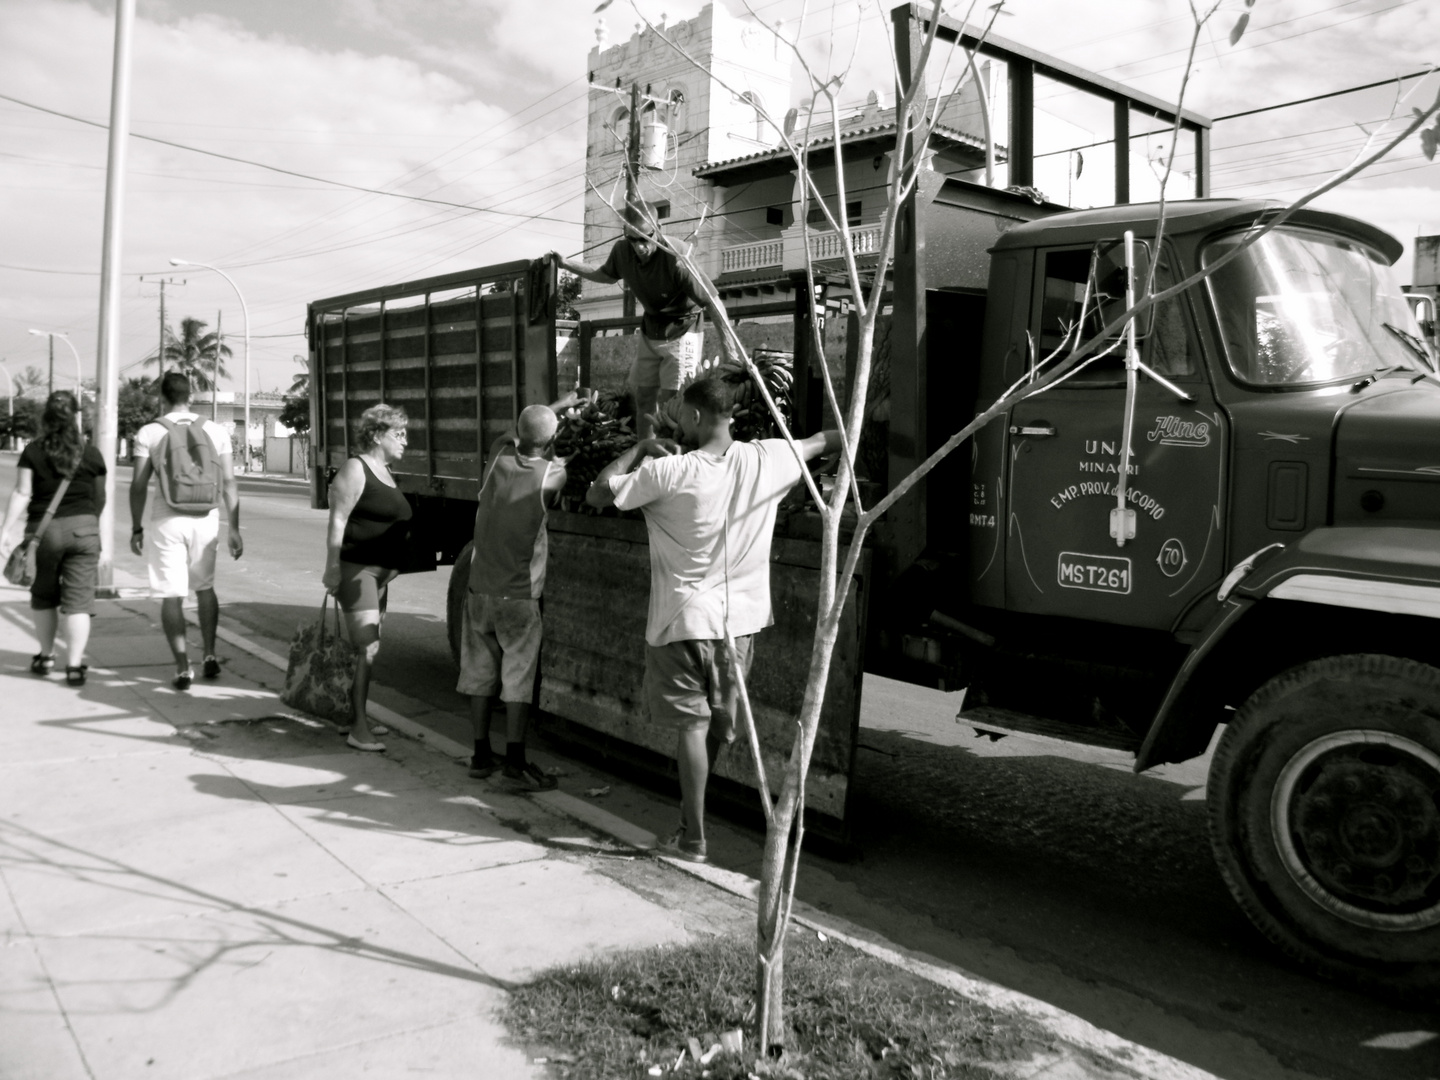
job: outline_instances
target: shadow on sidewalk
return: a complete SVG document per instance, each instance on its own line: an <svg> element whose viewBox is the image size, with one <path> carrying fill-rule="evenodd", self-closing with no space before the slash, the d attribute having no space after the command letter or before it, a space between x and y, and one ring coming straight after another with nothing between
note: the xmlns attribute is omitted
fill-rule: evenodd
<svg viewBox="0 0 1440 1080"><path fill-rule="evenodd" d="M484 782L466 781L460 767L448 758L409 754L397 744L395 751L406 754L406 766L387 756L351 750L333 725L283 705L273 689L257 686L252 677L229 673L216 683L198 680L190 693L170 688L168 666L142 663L92 669L85 687L71 688L56 674L42 680L28 673L29 655L0 648L0 672L15 672L21 687L38 693L30 720L35 727L76 734L74 757L111 756L100 747L108 742L172 749L182 746L221 765L225 774L198 772L188 777L196 794L213 799L260 802L305 816L307 827L378 833L421 842L429 848L469 849L483 863L482 849L513 842L517 837L493 815L515 820L506 803L517 798Z"/></svg>
<svg viewBox="0 0 1440 1080"><path fill-rule="evenodd" d="M179 919L175 934L157 933L155 922L131 930L115 929L84 933L87 939L120 942L143 941L147 948L165 953L181 970L160 980L152 972L141 979L156 994L145 1007L133 1006L127 1011L144 1012L160 1010L210 969L229 964L244 968L260 961L230 959L244 950L305 948L342 955L509 991L517 985L479 971L377 944L357 935L276 911L269 905L243 903L140 868L9 821L0 821L0 871L44 873L64 878L72 884L187 905L191 914L226 920L219 924L191 917Z"/></svg>

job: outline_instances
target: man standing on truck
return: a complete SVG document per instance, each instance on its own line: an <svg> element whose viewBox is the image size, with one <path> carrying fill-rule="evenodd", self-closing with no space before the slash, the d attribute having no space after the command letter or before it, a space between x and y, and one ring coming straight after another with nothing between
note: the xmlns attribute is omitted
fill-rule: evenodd
<svg viewBox="0 0 1440 1080"><path fill-rule="evenodd" d="M784 496L801 478L801 464L783 439L736 442L731 435L732 396L728 385L713 375L690 384L683 392L679 423L686 452L668 440L646 440L603 469L586 494L589 505L642 509L647 525L652 573L646 631L645 695L654 721L675 723L682 802L682 825L658 850L694 863L707 860L704 826L705 787L719 751L735 739L739 693L725 636L732 636L742 673L750 670L753 636L773 622L769 583L769 561L777 509ZM798 441L805 461L840 449L839 432L831 429Z"/></svg>
<svg viewBox="0 0 1440 1080"><path fill-rule="evenodd" d="M524 739L540 653L542 626L540 606L548 555L547 513L566 484L566 469L553 458L558 412L576 403L575 393L551 406L531 405L520 412L515 429L492 444L489 467L478 500L474 534L474 550L462 626L459 692L470 695L474 750L469 775L473 778L489 777L496 767L489 740L491 718L497 701L504 702L507 724L503 778L510 784L538 792L555 788L557 781L526 760Z"/></svg>
<svg viewBox="0 0 1440 1080"><path fill-rule="evenodd" d="M672 252L661 246L653 226L638 214L624 225L624 237L614 244L604 265L598 268L582 262L570 260L552 251L548 256L561 268L584 279L604 285L622 281L634 293L643 309L641 332L637 338L637 354L628 381L636 396L637 434L641 440L649 438L654 428L650 417L658 405L673 397L696 370L705 338L699 322L702 308L718 329L723 321L710 284L697 270L694 274ZM731 347L722 335L721 350L726 360L732 359Z"/></svg>
<svg viewBox="0 0 1440 1080"><path fill-rule="evenodd" d="M228 431L190 411L191 382L184 374L173 370L162 377L159 388L168 408L163 417L140 428L135 440L136 461L129 496L132 518L131 548L135 555L147 555L151 593L161 599L162 627L177 666L173 684L177 690L188 691L195 676L188 657L186 621L181 605L191 589L195 591L203 650L203 676L209 680L220 677L221 667L215 651L219 609L214 583L219 535L219 502L223 501L227 511L229 551L236 560L244 553L240 530L238 489L231 461L232 445ZM152 474L160 492L151 515L148 547L143 522Z"/></svg>

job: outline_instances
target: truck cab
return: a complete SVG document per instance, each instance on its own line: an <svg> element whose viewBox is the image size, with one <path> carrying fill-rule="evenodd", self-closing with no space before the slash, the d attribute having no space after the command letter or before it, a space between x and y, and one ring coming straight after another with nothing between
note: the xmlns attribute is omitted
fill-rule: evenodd
<svg viewBox="0 0 1440 1080"><path fill-rule="evenodd" d="M948 615L970 629L959 650L966 719L993 735L1027 731L1134 750L1137 770L1202 754L1223 723L1209 786L1213 841L1225 880L1249 915L1280 946L1322 968L1362 977L1403 969L1416 985L1440 985L1440 430L1440 378L1393 271L1402 245L1379 229L1340 215L1302 209L1247 246L1248 235L1281 207L1256 200L1199 200L1167 206L1162 241L1155 245L1157 206L1119 206L1057 215L1009 229L994 247L977 397L983 405L1042 375L1124 310L1124 233L1135 234L1134 274L1159 292L1205 268L1211 276L1158 303L1137 321L1139 374L1129 459L1121 461L1126 400L1125 342L1118 337L1055 384L1023 399L977 436L970 480L968 564L951 572L969 592ZM1135 535L1117 539L1112 519L1122 469Z"/></svg>

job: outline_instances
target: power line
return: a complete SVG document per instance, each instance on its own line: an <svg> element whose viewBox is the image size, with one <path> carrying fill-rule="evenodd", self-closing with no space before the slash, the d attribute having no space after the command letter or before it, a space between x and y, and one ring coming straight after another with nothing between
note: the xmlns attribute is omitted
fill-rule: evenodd
<svg viewBox="0 0 1440 1080"><path fill-rule="evenodd" d="M472 205L368 187L328 178L311 175L269 164L200 148L156 137L130 132L130 137L232 162L248 165L277 173L365 193L427 203L481 213L493 213L511 217L527 217L531 220L548 220L567 225L583 225L583 223L567 219L545 218L535 215L521 215ZM0 99L45 113L104 130L108 130L109 125L56 110L1 93Z"/></svg>
<svg viewBox="0 0 1440 1080"><path fill-rule="evenodd" d="M1425 70L1357 86L1230 114L1213 118L1215 122L1225 121L1344 95L1365 90L1386 86L1411 79L1425 77L1435 72L1436 68L1432 67Z"/></svg>

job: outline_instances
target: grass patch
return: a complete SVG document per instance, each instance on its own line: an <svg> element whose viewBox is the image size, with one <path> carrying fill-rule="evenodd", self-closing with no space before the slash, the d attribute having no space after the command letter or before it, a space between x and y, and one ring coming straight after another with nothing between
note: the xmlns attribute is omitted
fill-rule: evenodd
<svg viewBox="0 0 1440 1080"><path fill-rule="evenodd" d="M676 946L629 951L545 972L512 995L503 1018L512 1033L529 1044L545 1046L558 1075L578 1080L644 1077L657 1065L665 1076L739 1080L752 1075L809 1080L909 1077L942 1080L996 1075L985 1064L1029 1054L1038 1033L1021 1021L963 1001L945 988L875 960L834 941L820 942L813 933L795 928L786 948L786 1008L791 1037L784 1059L756 1063L753 939L719 937ZM745 1049L741 1054L721 1052L702 1067L687 1050L677 1069L676 1062L692 1037L707 1050L725 1030L742 1029Z"/></svg>

